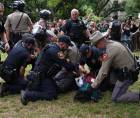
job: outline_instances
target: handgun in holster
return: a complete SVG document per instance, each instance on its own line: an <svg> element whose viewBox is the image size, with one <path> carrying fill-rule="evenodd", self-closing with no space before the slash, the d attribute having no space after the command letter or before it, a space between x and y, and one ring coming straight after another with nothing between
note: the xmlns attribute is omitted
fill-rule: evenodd
<svg viewBox="0 0 140 118"><path fill-rule="evenodd" d="M11 67L6 66L2 68L1 73L1 77L7 82L11 81L11 78L14 78L12 77L17 78L16 76L17 74L16 70L17 71L16 69Z"/></svg>
<svg viewBox="0 0 140 118"><path fill-rule="evenodd" d="M130 75L129 77L129 71L127 67L125 67L121 69L117 69L113 70L115 71L116 74L117 72L117 76L119 81L123 81L129 79Z"/></svg>
<svg viewBox="0 0 140 118"><path fill-rule="evenodd" d="M138 80L139 70L136 69L132 71L133 70L129 70L127 67L125 67L119 70L121 71L117 74L119 74L121 75L119 78L120 81L128 80L126 79L132 80L133 83Z"/></svg>
<svg viewBox="0 0 140 118"><path fill-rule="evenodd" d="M10 68L4 68L3 72L6 74L11 75L16 71L16 69Z"/></svg>

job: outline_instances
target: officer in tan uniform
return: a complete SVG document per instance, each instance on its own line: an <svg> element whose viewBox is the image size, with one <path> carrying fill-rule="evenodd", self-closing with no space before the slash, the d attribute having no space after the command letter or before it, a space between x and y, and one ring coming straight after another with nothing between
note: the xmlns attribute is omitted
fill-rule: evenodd
<svg viewBox="0 0 140 118"><path fill-rule="evenodd" d="M137 82L139 70L136 69L137 65L135 60L131 52L125 47L120 43L115 41L105 39L101 32L97 31L90 37L90 39L92 44L93 44L98 48L103 50L104 48L105 57L103 58L107 58L102 63L102 65L96 78L92 85L93 88L96 88L107 76L110 72L110 79L111 81L116 80L112 95L112 100L116 102L136 102L140 101L140 93L129 92L127 91L129 86L133 84L136 80Z"/></svg>
<svg viewBox="0 0 140 118"><path fill-rule="evenodd" d="M12 6L14 11L14 12L9 15L8 16L4 26L5 26L7 37L9 41L9 38L12 43L12 48L13 46L17 41L21 39L23 34L25 33L29 33L32 29L32 24L33 24L30 18L27 14L23 12L25 4L26 3L22 0L18 0L14 1Z"/></svg>

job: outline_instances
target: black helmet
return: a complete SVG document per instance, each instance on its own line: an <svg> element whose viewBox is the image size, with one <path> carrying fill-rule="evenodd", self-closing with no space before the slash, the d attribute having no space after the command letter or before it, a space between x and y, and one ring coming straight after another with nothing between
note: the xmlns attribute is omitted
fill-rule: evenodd
<svg viewBox="0 0 140 118"><path fill-rule="evenodd" d="M12 5L13 9L16 10L23 11L25 6L25 4L24 0L15 0Z"/></svg>
<svg viewBox="0 0 140 118"><path fill-rule="evenodd" d="M51 14L52 14L51 11L44 9L45 10L41 10L39 14L40 16L40 18L42 18L46 20L50 18Z"/></svg>

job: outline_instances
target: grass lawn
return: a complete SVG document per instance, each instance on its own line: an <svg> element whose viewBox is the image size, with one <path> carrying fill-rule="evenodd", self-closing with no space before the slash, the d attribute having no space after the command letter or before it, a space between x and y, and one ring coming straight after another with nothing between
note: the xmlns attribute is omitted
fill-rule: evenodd
<svg viewBox="0 0 140 118"><path fill-rule="evenodd" d="M74 102L73 99L75 92L69 92L69 93L61 95L60 95L58 100L52 101L51 102L45 101L29 102L30 103L26 106L23 106L20 102L20 96L18 95L11 95L1 98L0 99L0 118L140 118L140 103L112 103L111 98L111 93L109 92L105 92L103 98L97 103L95 103L91 102L82 104L78 102ZM130 87L131 90L138 91L140 90L140 76L139 79L132 87ZM139 55L140 53L139 51L137 54Z"/></svg>

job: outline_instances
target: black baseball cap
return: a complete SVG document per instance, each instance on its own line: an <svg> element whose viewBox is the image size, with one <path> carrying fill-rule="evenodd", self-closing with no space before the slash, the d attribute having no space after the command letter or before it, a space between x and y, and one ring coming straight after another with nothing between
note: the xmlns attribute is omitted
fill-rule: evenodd
<svg viewBox="0 0 140 118"><path fill-rule="evenodd" d="M63 35L58 37L59 41L59 42L63 42L69 45L69 46L73 46L73 43L72 45L70 37L66 35Z"/></svg>
<svg viewBox="0 0 140 118"><path fill-rule="evenodd" d="M87 56L86 55L89 50L89 46L85 44L82 44L79 50L79 51L83 56Z"/></svg>
<svg viewBox="0 0 140 118"><path fill-rule="evenodd" d="M29 33L26 33L22 35L22 38L23 42L30 44L36 45L35 44L35 39L33 35Z"/></svg>

